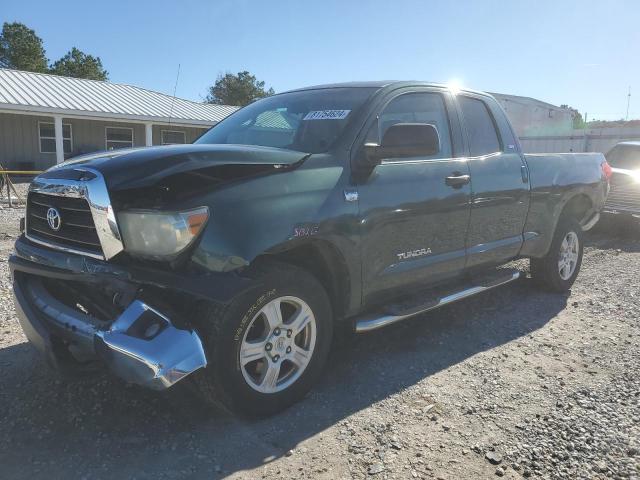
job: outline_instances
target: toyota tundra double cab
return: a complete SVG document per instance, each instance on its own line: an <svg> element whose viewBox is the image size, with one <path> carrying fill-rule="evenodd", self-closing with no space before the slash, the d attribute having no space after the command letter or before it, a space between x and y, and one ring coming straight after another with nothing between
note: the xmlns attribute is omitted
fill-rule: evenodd
<svg viewBox="0 0 640 480"><path fill-rule="evenodd" d="M601 154L562 154L524 155L504 112L494 98L483 93L420 82L367 82L311 87L267 97L237 111L205 133L194 144L109 151L66 161L35 178L29 189L25 221L10 261L17 312L26 336L55 366L74 369L105 365L124 380L162 390L188 377L207 399L253 415L275 413L303 397L322 373L334 336L374 330L515 280L523 273L503 266L515 258L530 258L532 279L556 293L569 290L579 272L583 253L583 233L596 223L608 192L609 167Z"/></svg>

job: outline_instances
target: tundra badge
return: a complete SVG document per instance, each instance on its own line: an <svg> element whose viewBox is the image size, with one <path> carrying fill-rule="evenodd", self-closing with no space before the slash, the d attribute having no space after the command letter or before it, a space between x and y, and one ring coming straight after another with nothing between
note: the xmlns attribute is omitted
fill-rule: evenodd
<svg viewBox="0 0 640 480"><path fill-rule="evenodd" d="M399 260L404 260L416 257L427 255L432 253L431 248L420 248L422 249L417 249L412 251L404 252L396 254Z"/></svg>

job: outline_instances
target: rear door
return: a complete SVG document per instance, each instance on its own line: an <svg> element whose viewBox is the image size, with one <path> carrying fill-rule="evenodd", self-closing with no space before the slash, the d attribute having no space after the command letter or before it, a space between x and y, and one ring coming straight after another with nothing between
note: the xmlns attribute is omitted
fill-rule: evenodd
<svg viewBox="0 0 640 480"><path fill-rule="evenodd" d="M364 303L379 302L388 297L406 293L455 276L463 271L465 264L465 238L470 212L470 184L447 185L446 177L469 174L466 160L462 156L461 132L453 100L448 92L423 89L392 94L369 122L366 142L379 143L387 128L397 123L430 123L438 130L440 141L440 153L427 157L386 159L360 180L358 185L361 229Z"/></svg>
<svg viewBox="0 0 640 480"><path fill-rule="evenodd" d="M457 95L457 102L459 106L465 132L471 181L471 210L469 226L466 239L467 268L500 264L516 256L519 252L523 242L523 230L529 206L529 194L528 171L508 121L496 101L489 97L464 92Z"/></svg>

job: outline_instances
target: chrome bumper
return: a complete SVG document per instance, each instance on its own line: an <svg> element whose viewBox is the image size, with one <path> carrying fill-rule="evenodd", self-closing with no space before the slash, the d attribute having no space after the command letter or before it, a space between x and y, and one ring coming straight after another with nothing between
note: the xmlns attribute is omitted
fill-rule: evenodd
<svg viewBox="0 0 640 480"><path fill-rule="evenodd" d="M166 316L139 300L135 300L112 325L108 331L97 331L94 338L96 352L115 373L130 382L159 390L168 388L199 368L205 367L207 363L202 343L196 332L176 328Z"/></svg>
<svg viewBox="0 0 640 480"><path fill-rule="evenodd" d="M105 363L114 373L127 381L158 390L166 389L195 371L206 366L207 362L201 340L196 332L176 327L167 316L140 300L134 300L108 328L101 328L100 322L71 308L52 297L38 280L17 281L14 277L14 297L18 316L24 331L30 342L46 353L48 358L53 358L52 337L63 339L68 350L74 358L83 360L96 357Z"/></svg>

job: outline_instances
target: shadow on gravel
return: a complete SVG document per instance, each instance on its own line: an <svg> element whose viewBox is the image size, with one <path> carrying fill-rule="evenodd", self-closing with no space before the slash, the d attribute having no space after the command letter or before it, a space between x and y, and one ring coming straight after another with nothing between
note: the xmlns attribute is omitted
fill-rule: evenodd
<svg viewBox="0 0 640 480"><path fill-rule="evenodd" d="M602 249L619 249L624 252L635 253L640 252L640 219L629 216L621 215L607 215L605 214L591 231L588 232L586 239L586 246Z"/></svg>
<svg viewBox="0 0 640 480"><path fill-rule="evenodd" d="M526 335L541 327L566 306L566 297L542 293L533 289L524 280L395 326L355 338L334 352L321 383L306 400L278 416L258 421L251 421L230 417L206 407L192 396L186 381L161 395L126 385L106 375L67 380L50 371L26 343L0 350L0 462L3 478L148 478L188 476L214 478L257 467L285 454L306 439L328 428L352 414L390 396L474 355Z"/></svg>

